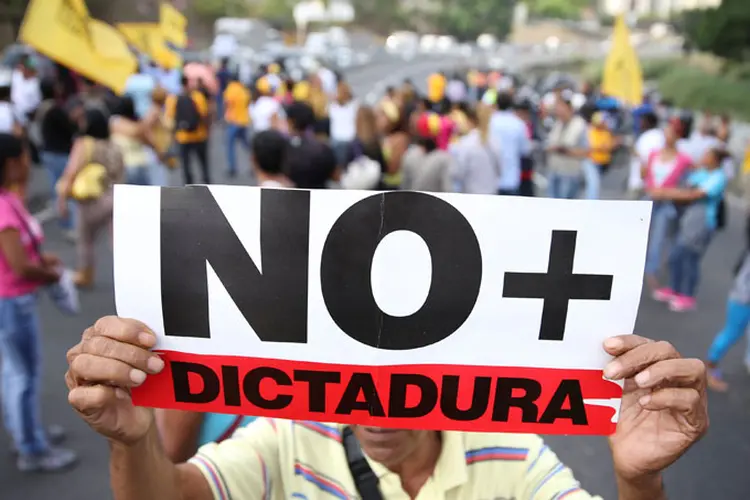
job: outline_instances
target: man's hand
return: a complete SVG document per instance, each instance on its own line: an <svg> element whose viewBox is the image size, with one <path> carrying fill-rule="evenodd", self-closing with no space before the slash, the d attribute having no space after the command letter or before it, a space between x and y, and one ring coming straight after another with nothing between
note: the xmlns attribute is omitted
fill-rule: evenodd
<svg viewBox="0 0 750 500"><path fill-rule="evenodd" d="M68 401L92 429L113 441L128 445L135 444L146 436L153 423L153 412L149 409L134 406L130 396L131 388L141 385L149 374L160 373L165 363L156 355L149 351L155 344L156 338L152 331L138 321L105 316L84 332L80 343L73 347L67 354L69 368L65 377L69 392Z"/></svg>
<svg viewBox="0 0 750 500"><path fill-rule="evenodd" d="M708 427L708 418L706 388L706 368L702 361L695 359L683 359L673 346L667 342L656 342L634 335L627 335L608 339L604 345L605 350L616 358L604 369L605 376L614 380L624 380L624 390L619 420L616 432L610 440L616 474L620 485L635 491L659 488L660 481L659 474L679 458L704 435ZM631 496L626 498L648 498L648 492L644 492L644 496ZM651 493L653 498L661 498L656 493Z"/></svg>

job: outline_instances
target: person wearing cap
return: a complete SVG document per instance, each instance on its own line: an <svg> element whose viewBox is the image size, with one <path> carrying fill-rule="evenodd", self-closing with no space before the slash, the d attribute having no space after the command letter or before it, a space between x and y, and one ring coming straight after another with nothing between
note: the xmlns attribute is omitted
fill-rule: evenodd
<svg viewBox="0 0 750 500"><path fill-rule="evenodd" d="M41 102L42 101L40 84L34 62L30 56L25 56L12 76L11 101L16 111L17 116L21 123L25 128L30 118Z"/></svg>
<svg viewBox="0 0 750 500"><path fill-rule="evenodd" d="M282 106L273 96L273 90L268 78L264 76L257 80L255 87L257 97L253 103L249 106L249 113L254 135L255 134L271 129L279 129L283 112Z"/></svg>
<svg viewBox="0 0 750 500"><path fill-rule="evenodd" d="M591 125L588 132L588 138L590 149L589 158L584 164L584 171L586 186L586 199L594 200L599 198L601 186L601 176L609 169L612 159L612 153L616 145L616 140L609 128L604 112L599 111L594 114L591 119Z"/></svg>
<svg viewBox="0 0 750 500"><path fill-rule="evenodd" d="M576 114L569 100L562 96L556 102L556 118L547 140L546 150L547 154L547 165L549 173L549 197L561 199L574 199L578 198L582 186L584 171L583 165L590 153L588 137L588 126L584 119Z"/></svg>
<svg viewBox="0 0 750 500"><path fill-rule="evenodd" d="M433 112L421 113L415 122L413 143L404 155L402 163L402 174L401 189L408 190L431 192L453 192L453 183L452 174L455 168L453 155L440 148L438 144L440 137L443 133L445 124L441 116Z"/></svg>

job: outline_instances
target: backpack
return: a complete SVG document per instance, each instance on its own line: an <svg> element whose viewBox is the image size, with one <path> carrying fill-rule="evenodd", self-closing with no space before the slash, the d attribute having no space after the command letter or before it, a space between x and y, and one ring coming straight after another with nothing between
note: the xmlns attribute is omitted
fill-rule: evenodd
<svg viewBox="0 0 750 500"><path fill-rule="evenodd" d="M190 95L182 95L177 98L175 117L176 131L193 132L198 130L202 122L202 118L198 110L196 103Z"/></svg>

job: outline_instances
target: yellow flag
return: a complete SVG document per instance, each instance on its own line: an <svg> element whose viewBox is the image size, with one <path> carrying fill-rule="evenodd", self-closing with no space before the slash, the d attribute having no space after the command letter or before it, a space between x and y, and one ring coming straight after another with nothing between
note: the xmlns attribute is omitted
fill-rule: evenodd
<svg viewBox="0 0 750 500"><path fill-rule="evenodd" d="M103 22L90 18L84 0L32 0L28 6L19 36L20 40L53 60L110 89L119 94L124 92L126 81L137 70L137 60L129 49L125 40L116 29Z"/></svg>
<svg viewBox="0 0 750 500"><path fill-rule="evenodd" d="M613 33L612 45L605 64L602 86L602 91L607 95L618 99L625 103L634 106L641 105L643 98L643 76L639 59L630 41L630 33L623 16L619 15L616 20Z"/></svg>
<svg viewBox="0 0 750 500"><path fill-rule="evenodd" d="M166 3L162 3L160 9L160 24L164 38L168 44L171 44L180 49L187 47L187 26L188 22L186 17L173 6Z"/></svg>
<svg viewBox="0 0 750 500"><path fill-rule="evenodd" d="M117 28L131 45L140 52L146 55L152 59L163 68L172 69L182 66L182 59L180 55L168 47L162 33L160 24L154 23L118 23Z"/></svg>

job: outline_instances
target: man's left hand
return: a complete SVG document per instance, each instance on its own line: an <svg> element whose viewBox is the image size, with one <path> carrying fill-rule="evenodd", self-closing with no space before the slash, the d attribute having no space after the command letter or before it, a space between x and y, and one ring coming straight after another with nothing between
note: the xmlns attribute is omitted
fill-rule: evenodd
<svg viewBox="0 0 750 500"><path fill-rule="evenodd" d="M709 423L707 407L706 382L706 369L704 363L697 359L684 359L670 343L663 341L657 342L634 335L609 338L604 344L605 350L616 358L604 369L605 376L613 380L624 380L624 389L620 414L616 432L610 440L616 474L621 481L637 483L655 477L679 458L706 433Z"/></svg>

